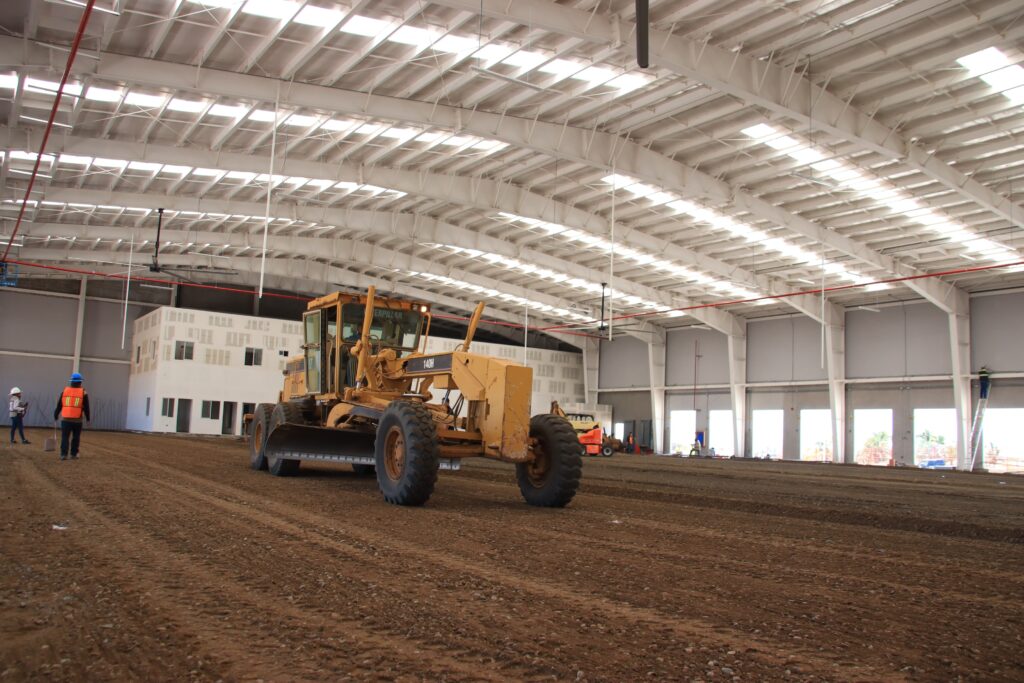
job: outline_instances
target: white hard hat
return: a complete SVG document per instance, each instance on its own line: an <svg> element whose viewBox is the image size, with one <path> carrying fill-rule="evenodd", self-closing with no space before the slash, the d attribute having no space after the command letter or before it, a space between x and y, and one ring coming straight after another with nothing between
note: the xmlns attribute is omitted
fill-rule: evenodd
<svg viewBox="0 0 1024 683"><path fill-rule="evenodd" d="M22 393L19 387L13 387L10 392L10 395L20 394Z"/></svg>

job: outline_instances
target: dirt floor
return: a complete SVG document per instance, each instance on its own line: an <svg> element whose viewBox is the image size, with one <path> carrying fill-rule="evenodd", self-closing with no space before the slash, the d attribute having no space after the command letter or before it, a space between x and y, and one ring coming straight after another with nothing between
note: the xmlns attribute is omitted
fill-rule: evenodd
<svg viewBox="0 0 1024 683"><path fill-rule="evenodd" d="M425 508L398 508L382 502L374 479L358 478L346 467L304 465L300 476L287 480L248 470L245 444L230 440L85 432L82 460L64 462L40 449L45 435L36 431L33 445L0 449L0 680L101 680L653 681L891 681L1024 681L1024 478L791 463L685 460L629 456L586 460L582 491L566 510L535 509L522 504L510 465L471 461L460 473L442 473L435 495Z"/></svg>

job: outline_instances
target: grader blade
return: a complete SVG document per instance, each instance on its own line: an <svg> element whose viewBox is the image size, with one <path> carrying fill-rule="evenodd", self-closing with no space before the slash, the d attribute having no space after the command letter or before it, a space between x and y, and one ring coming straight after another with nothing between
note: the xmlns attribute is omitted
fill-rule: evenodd
<svg viewBox="0 0 1024 683"><path fill-rule="evenodd" d="M366 465L375 465L375 434L371 433L343 430L296 424L284 424L278 426L268 435L265 447L265 453L269 459L299 460L309 460ZM461 462L456 459L440 459L440 469L456 471L461 468Z"/></svg>

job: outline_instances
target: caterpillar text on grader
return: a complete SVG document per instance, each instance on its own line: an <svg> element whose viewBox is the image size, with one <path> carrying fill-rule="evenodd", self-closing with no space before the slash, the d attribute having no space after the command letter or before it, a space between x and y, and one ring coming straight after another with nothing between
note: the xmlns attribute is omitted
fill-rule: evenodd
<svg viewBox="0 0 1024 683"><path fill-rule="evenodd" d="M570 502L578 489L581 473L580 447L574 430L565 418L544 413L530 418L532 369L509 361L469 352L484 306L478 303L461 345L453 352L425 355L430 319L428 304L378 298L372 286L364 296L335 293L311 301L303 318L304 338L303 355L288 362L278 405L258 404L249 428L250 467L280 476L295 475L302 460L350 463L358 474L375 474L382 494L388 502L401 505L423 505L433 492L439 469L459 469L462 458L482 456L515 464L519 489L528 504L561 508ZM432 402L431 388L446 391L440 403Z"/></svg>

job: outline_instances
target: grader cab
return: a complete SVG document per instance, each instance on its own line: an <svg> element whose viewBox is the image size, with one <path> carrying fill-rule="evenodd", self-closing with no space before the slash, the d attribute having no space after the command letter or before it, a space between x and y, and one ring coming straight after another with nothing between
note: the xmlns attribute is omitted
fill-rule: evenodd
<svg viewBox="0 0 1024 683"><path fill-rule="evenodd" d="M310 301L303 318L304 340L302 355L289 362L277 405L260 404L255 409L249 430L250 467L279 476L294 475L302 460L349 463L358 474L375 474L385 500L398 505L423 505L433 492L439 469L459 470L463 457L486 457L515 464L519 489L528 504L561 508L570 502L578 489L581 471L579 441L566 418L544 413L530 418L532 369L506 360L472 353L470 348L484 305L477 304L464 341L453 352L425 354L431 317L428 304L379 298L371 286L365 296L336 293Z"/></svg>

